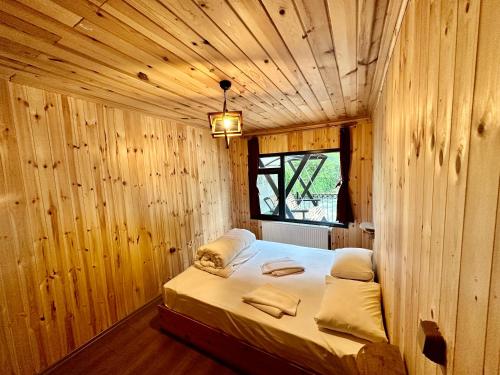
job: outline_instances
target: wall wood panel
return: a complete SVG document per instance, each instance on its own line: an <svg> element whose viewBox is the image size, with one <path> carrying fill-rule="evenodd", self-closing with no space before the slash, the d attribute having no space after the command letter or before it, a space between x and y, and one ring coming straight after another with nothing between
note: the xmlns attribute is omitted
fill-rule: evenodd
<svg viewBox="0 0 500 375"><path fill-rule="evenodd" d="M499 1L485 0L480 2L416 0L409 2L378 105L374 113L374 217L376 232L374 247L382 288L387 327L391 341L400 346L410 374L446 373L451 374L498 374L500 345L499 336L500 325L498 303L499 269L498 265L500 162L500 116L498 110L500 99L500 72L498 68L500 36L497 20L500 15ZM438 367L424 357L417 343L417 330L420 319L436 321L447 342L447 367Z"/></svg>
<svg viewBox="0 0 500 375"><path fill-rule="evenodd" d="M356 126L352 128L352 159L350 177L350 190L356 222L350 224L348 229L334 228L332 234L332 248L337 248L350 246L371 248L372 242L370 236L359 229L359 223L365 221L372 221L372 123L367 120L360 120ZM300 130L284 133L258 136L260 153L269 153L326 149L339 147L340 132L338 127L325 127L309 130ZM242 138L232 141L230 148L231 169L232 177L232 190L237 193L232 196L233 212L232 220L235 226L250 229L260 237L261 232L259 220L250 220L248 188L248 158L247 139Z"/></svg>
<svg viewBox="0 0 500 375"><path fill-rule="evenodd" d="M2 373L33 373L42 370L150 300L159 295L161 284L191 263L194 249L231 228L229 156L222 142L214 141L207 130L188 126L134 112L125 111L0 80L0 366Z"/></svg>

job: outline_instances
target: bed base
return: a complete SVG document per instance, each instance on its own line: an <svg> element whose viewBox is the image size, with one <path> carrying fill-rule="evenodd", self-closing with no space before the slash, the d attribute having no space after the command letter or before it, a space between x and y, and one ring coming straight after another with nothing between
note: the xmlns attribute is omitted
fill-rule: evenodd
<svg viewBox="0 0 500 375"><path fill-rule="evenodd" d="M192 345L242 373L249 374L280 374L284 373L288 375L309 374L315 374L315 371L263 350L248 343L198 321L170 309L164 305L158 305L161 329ZM346 356L337 362L332 364L329 374L364 375L387 374L402 375L406 373L397 347L387 344L368 344L361 349L356 359L352 356Z"/></svg>

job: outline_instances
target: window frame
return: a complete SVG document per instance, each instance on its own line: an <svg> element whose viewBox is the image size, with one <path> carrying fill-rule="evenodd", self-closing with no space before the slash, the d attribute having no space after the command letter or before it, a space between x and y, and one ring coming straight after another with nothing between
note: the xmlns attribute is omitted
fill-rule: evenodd
<svg viewBox="0 0 500 375"><path fill-rule="evenodd" d="M278 174L278 193L279 191L278 202L279 211L278 215L261 214L257 215L252 215L251 219L267 221L275 221L296 223L303 224L324 226L344 228L348 228L348 224L337 222L333 223L329 222L321 222L308 220L292 219L286 217L285 210L286 201L285 190L285 157L293 155L302 155L326 153L338 152L340 155L340 148L331 148L327 149L323 149L302 151L293 151L274 153L259 153L259 162L261 157L280 157L280 167L266 168L258 169L257 175L264 175L269 174L271 175Z"/></svg>

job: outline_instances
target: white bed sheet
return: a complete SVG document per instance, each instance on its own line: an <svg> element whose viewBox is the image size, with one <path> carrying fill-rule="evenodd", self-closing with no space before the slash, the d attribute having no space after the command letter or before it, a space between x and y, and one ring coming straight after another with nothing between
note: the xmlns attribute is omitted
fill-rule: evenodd
<svg viewBox="0 0 500 375"><path fill-rule="evenodd" d="M173 310L246 341L269 352L305 365L319 372L327 372L330 365L345 355L356 355L362 346L368 342L347 334L319 331L313 316L318 312L325 287L324 277L329 273L335 251L302 247L259 240L253 244L261 251L241 267L227 279L210 274L194 267L190 267L164 285L164 304ZM279 320L243 302L241 296L266 283L268 283L299 295L301 300L295 317L285 315ZM261 274L261 264L272 259L287 256L305 265L305 273L278 277Z"/></svg>

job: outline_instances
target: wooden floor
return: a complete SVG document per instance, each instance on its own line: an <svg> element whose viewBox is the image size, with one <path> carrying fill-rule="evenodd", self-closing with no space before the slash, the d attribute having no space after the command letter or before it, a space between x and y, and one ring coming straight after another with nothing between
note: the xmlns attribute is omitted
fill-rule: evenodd
<svg viewBox="0 0 500 375"><path fill-rule="evenodd" d="M70 359L65 361L48 373L53 374L139 374L143 375L150 374L207 374L228 375L236 373L222 364L160 331L156 307L154 303L113 330Z"/></svg>

